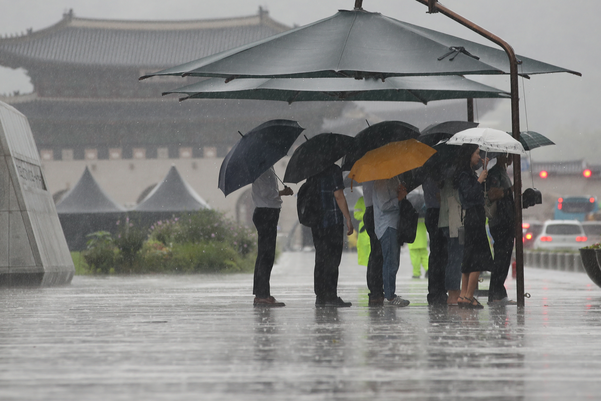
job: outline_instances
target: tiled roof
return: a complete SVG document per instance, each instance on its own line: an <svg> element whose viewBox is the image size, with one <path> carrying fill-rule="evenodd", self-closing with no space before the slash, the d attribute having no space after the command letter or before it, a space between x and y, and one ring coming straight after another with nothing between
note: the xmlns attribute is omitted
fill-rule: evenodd
<svg viewBox="0 0 601 401"><path fill-rule="evenodd" d="M159 68L178 64L210 55L271 36L290 28L271 19L266 12L260 9L256 16L227 19L187 21L133 21L99 20L76 18L72 14L65 14L63 20L46 29L17 37L0 39L0 64L9 63L11 58L41 62L50 62L102 66L129 66Z"/></svg>

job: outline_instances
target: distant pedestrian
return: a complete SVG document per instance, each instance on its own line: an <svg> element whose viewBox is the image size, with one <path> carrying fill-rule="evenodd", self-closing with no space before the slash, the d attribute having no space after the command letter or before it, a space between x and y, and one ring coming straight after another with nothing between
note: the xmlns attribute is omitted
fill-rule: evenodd
<svg viewBox="0 0 601 401"><path fill-rule="evenodd" d="M489 305L517 305L517 301L509 300L504 283L507 277L511 262L515 236L515 218L513 193L511 181L506 169L512 163L512 159L507 153L497 157L497 164L490 169L486 182L488 199L495 203L494 214L489 220L490 232L494 242L494 268L491 274L488 299Z"/></svg>
<svg viewBox="0 0 601 401"><path fill-rule="evenodd" d="M337 288L339 273L339 265L341 260L344 242L344 226L346 220L346 234L350 235L354 232L346 199L344 195L344 185L342 175L342 171L339 166L333 164L322 172L308 179L313 181L319 187L320 217L319 223L311 228L315 250L314 285L314 289L316 296L316 307L350 307L352 303L343 301L337 294Z"/></svg>
<svg viewBox="0 0 601 401"><path fill-rule="evenodd" d="M358 265L367 266L369 258L370 250L370 241L369 236L366 230L364 221L363 220L365 214L366 208L364 200L364 197L360 197L357 201L354 206L354 211L353 216L359 223L357 230L357 240L356 245L358 261Z"/></svg>
<svg viewBox="0 0 601 401"><path fill-rule="evenodd" d="M254 306L269 307L282 307L286 305L282 302L278 302L270 293L270 278L275 258L277 234L277 227L282 203L281 196L293 194L292 188L286 187L282 190L278 190L278 183L275 171L272 167L259 176L252 185L251 193L255 206L253 221L258 233L258 246L254 274L253 294L255 295Z"/></svg>
<svg viewBox="0 0 601 401"><path fill-rule="evenodd" d="M407 244L413 269L412 274L412 278L417 279L421 278L421 268L423 267L426 279L428 275L428 261L429 257L428 246L428 238L425 223L425 218L419 217L418 222L415 241Z"/></svg>
<svg viewBox="0 0 601 401"><path fill-rule="evenodd" d="M462 264L462 279L461 294L458 301L458 306L468 308L481 309L482 305L474 297L475 290L477 289L479 276L481 271L491 271L494 267L486 230L486 217L484 207L484 189L482 183L486 180L488 172L486 168L487 159L484 163L484 170L477 177L475 170L481 163L479 146L471 144L463 144L459 150L456 162L456 169L454 177L454 185L458 190L462 208L465 212L464 219L465 240Z"/></svg>
<svg viewBox="0 0 601 401"><path fill-rule="evenodd" d="M391 306L404 307L409 305L410 301L402 298L396 294L396 278L400 262L400 245L397 238L397 229L399 222L400 211L399 202L405 198L407 194L406 188L399 182L397 177L385 180L378 180L374 182L373 202L374 210L375 232L380 242L383 258L383 263L382 272L385 304Z"/></svg>

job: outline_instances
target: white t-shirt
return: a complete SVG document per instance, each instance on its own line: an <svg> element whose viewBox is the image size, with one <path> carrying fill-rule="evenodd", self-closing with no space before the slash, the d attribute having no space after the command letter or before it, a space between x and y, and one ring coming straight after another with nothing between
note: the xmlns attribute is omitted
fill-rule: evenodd
<svg viewBox="0 0 601 401"><path fill-rule="evenodd" d="M277 179L274 169L271 167L255 180L252 185L252 198L256 208L273 208L280 209L282 202L281 198L279 194Z"/></svg>

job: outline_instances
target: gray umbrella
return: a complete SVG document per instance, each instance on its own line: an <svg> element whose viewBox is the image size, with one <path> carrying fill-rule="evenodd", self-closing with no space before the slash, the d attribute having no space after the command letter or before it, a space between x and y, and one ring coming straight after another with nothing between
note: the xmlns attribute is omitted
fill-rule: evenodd
<svg viewBox="0 0 601 401"><path fill-rule="evenodd" d="M252 99L285 101L289 103L304 101L387 101L420 102L426 104L430 101L467 98L510 98L510 93L458 76L431 76L429 77L391 77L384 81L373 79L358 80L350 78L297 78L259 78L239 79L226 83L223 79L213 78L163 93L163 95L176 93L186 95L182 100L193 98L202 99Z"/></svg>
<svg viewBox="0 0 601 401"><path fill-rule="evenodd" d="M359 78L372 77L383 79L394 76L453 75L478 74L500 74L509 73L509 63L506 53L502 50L396 20L378 13L356 9L351 11L342 10L330 17L256 42L144 76L139 79L160 75L222 77L228 79L270 77L335 77L348 77ZM556 72L580 73L524 57L519 56L521 75Z"/></svg>
<svg viewBox="0 0 601 401"><path fill-rule="evenodd" d="M552 145L556 144L545 136L539 133L532 131L521 131L519 140L522 144L525 150L531 150L538 147Z"/></svg>

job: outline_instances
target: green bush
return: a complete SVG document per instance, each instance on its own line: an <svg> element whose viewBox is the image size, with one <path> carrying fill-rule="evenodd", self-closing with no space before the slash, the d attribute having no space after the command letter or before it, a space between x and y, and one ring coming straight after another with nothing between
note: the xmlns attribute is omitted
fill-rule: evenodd
<svg viewBox="0 0 601 401"><path fill-rule="evenodd" d="M164 220L158 221L152 225L149 229L149 239L159 242L166 246L170 246L176 236L180 237L178 236L181 230L181 226L179 223L179 218L175 217L168 220Z"/></svg>
<svg viewBox="0 0 601 401"><path fill-rule="evenodd" d="M113 241L119 252L118 256L121 262L116 266L116 271L121 272L123 267L127 267L131 270L137 258L139 252L142 248L147 236L136 224L127 217L124 221L117 221L119 228L117 236Z"/></svg>
<svg viewBox="0 0 601 401"><path fill-rule="evenodd" d="M88 264L86 262L82 253L83 252L72 251L74 252L70 252L74 265L76 275L87 275L92 273L90 268Z"/></svg>
<svg viewBox="0 0 601 401"><path fill-rule="evenodd" d="M141 230L138 223L128 218L118 223L119 227L118 234L113 238L109 232L100 232L91 234L87 249L83 254L91 273L157 273L240 272L253 271L256 245L256 235L255 231L227 219L223 213L212 210L203 210L181 217L157 222L150 227L147 232Z"/></svg>
<svg viewBox="0 0 601 401"><path fill-rule="evenodd" d="M84 259L93 272L108 273L114 267L115 257L115 251L116 251L112 236L109 232L104 231L100 231L88 235L87 248L83 253Z"/></svg>
<svg viewBox="0 0 601 401"><path fill-rule="evenodd" d="M140 252L139 262L140 268L147 272L159 273L168 271L172 258L172 252L171 248L167 246L160 241L152 239L145 242Z"/></svg>

